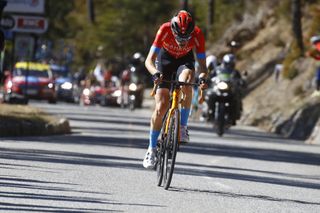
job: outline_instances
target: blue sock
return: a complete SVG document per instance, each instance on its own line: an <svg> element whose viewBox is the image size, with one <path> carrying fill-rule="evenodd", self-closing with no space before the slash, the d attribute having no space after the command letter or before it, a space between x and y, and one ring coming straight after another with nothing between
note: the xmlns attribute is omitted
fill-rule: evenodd
<svg viewBox="0 0 320 213"><path fill-rule="evenodd" d="M150 130L149 143L149 148L156 148L157 144L157 140L160 133L160 131L154 130Z"/></svg>
<svg viewBox="0 0 320 213"><path fill-rule="evenodd" d="M187 126L189 116L190 112L190 109L182 108L181 111L181 125L183 126Z"/></svg>

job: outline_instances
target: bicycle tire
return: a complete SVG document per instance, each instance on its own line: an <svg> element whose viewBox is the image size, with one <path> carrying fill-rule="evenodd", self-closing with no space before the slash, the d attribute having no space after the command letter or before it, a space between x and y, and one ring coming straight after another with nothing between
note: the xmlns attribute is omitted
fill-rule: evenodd
<svg viewBox="0 0 320 213"><path fill-rule="evenodd" d="M157 148L157 163L156 167L157 177L157 186L161 186L163 178L164 159L164 145L163 141L158 141Z"/></svg>
<svg viewBox="0 0 320 213"><path fill-rule="evenodd" d="M180 117L179 110L175 110L170 118L169 126L168 130L168 134L165 141L164 164L164 169L163 173L164 173L163 177L164 181L164 188L167 190L170 186L172 179L175 163L178 147L179 141L179 132L180 122L179 115Z"/></svg>
<svg viewBox="0 0 320 213"><path fill-rule="evenodd" d="M168 115L168 111L167 111L162 122L161 134L160 135L160 140L157 141L157 162L155 170L156 170L157 174L157 186L161 186L163 178L164 159L164 142L166 139L165 126L166 128L166 122Z"/></svg>

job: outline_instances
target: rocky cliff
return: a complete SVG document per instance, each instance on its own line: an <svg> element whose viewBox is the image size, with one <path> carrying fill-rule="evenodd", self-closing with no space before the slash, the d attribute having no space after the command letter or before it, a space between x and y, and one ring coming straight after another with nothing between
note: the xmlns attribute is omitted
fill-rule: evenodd
<svg viewBox="0 0 320 213"><path fill-rule="evenodd" d="M313 79L316 63L312 58L300 57L291 64L291 68L296 70L297 76L292 79L283 78L281 74L279 80L275 79L274 70L276 64L281 64L291 49L293 39L290 21L275 14L275 7L265 4L254 14L246 14L241 21L233 24L219 41L209 48L209 52L221 57L224 53L232 51L226 44L233 40L239 42L239 47L235 52L238 59L237 68L248 73L247 80L249 85L246 97L244 99L244 110L241 122L242 124L258 126L268 131L278 133L286 137L304 141L306 140L310 143L320 143L320 131L318 131L320 119L320 97L314 91ZM303 19L304 32L306 32L312 21L312 17L308 17Z"/></svg>

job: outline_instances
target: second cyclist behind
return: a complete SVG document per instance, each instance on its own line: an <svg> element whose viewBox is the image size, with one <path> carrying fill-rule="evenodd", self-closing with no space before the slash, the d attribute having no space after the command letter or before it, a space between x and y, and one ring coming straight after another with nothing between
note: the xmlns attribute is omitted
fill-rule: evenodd
<svg viewBox="0 0 320 213"><path fill-rule="evenodd" d="M150 125L149 145L143 162L143 166L148 169L153 169L156 163L156 151L157 141L162 125L162 121L169 106L169 94L170 84L165 82L160 82L161 79L170 81L173 74L176 73L179 81L188 82L190 83L194 81L195 71L195 61L193 51L195 48L200 70L199 81L201 90L207 88L206 80L207 76L205 47L205 39L203 34L199 27L195 25L194 21L190 13L184 10L180 10L169 22L162 24L156 35L155 39L151 47L145 62L145 66L153 77L153 81L159 84L155 96L155 109L152 115ZM188 120L192 98L192 87L186 86L182 88L185 95L186 96L181 108L181 127L180 131L181 138L181 142L189 142L189 137L187 128Z"/></svg>

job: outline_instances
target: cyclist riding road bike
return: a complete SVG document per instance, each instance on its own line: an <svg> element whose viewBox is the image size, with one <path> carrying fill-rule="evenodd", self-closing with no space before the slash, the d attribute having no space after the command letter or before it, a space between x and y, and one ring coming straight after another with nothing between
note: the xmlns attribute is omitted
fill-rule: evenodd
<svg viewBox="0 0 320 213"><path fill-rule="evenodd" d="M148 169L153 169L156 163L156 152L157 140L161 130L162 121L169 106L169 98L170 84L165 82L161 82L161 80L165 80L170 81L175 72L179 81L187 82L190 83L194 81L195 71L195 61L193 51L195 49L200 68L199 81L201 90L207 88L206 80L207 76L205 47L205 39L203 34L199 27L194 25L194 21L190 13L184 10L180 10L169 22L162 24L157 33L145 62L146 67L152 76L154 83L158 85L155 96L155 109L152 115L150 125L149 145L143 162L143 166ZM185 99L182 103L181 110L181 127L180 131L181 138L181 142L189 143L189 137L187 127L192 99L192 87L185 86L182 89L185 95Z"/></svg>

